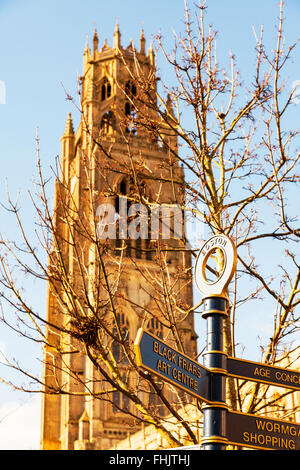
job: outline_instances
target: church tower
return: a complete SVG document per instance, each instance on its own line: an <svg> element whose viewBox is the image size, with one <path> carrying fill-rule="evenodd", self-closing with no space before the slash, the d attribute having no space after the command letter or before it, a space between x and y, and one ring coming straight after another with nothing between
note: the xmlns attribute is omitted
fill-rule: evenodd
<svg viewBox="0 0 300 470"><path fill-rule="evenodd" d="M184 235L184 174L177 157L177 136L160 119L156 108L148 105L155 97L157 82L154 51L151 45L147 52L143 30L138 48L131 42L127 48L122 47L118 23L114 32L112 48L106 40L100 49L98 34L95 29L91 48L86 44L83 59L83 73L80 79L81 120L75 133L70 113L61 140L61 152L58 175L55 188L53 250L49 260L50 279L47 306L47 343L44 350L44 372L45 391L43 397L41 445L43 449L113 449L115 444L140 429L144 405L157 418L170 412L134 367L133 344L139 328L143 327L195 359L197 351L192 308L193 302L191 257ZM162 392L172 406L182 406L184 399L166 386ZM172 102L168 96L163 112L172 115ZM136 394L137 408L124 390ZM177 227L183 228L179 235Z"/></svg>

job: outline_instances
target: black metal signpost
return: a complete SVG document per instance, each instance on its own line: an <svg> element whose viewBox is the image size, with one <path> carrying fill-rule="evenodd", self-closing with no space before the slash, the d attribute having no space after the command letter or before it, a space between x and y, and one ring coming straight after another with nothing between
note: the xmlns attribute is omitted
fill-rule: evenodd
<svg viewBox="0 0 300 470"><path fill-rule="evenodd" d="M203 316L207 321L207 349L205 355L205 365L211 372L211 398L212 404L208 404L203 407L203 434L202 445L204 450L224 450L228 442L226 435L226 419L227 407L225 398L226 386L226 357L223 350L223 324L227 309L227 302L225 298L215 297L205 299L205 306Z"/></svg>
<svg viewBox="0 0 300 470"><path fill-rule="evenodd" d="M195 278L198 289L203 294L204 308L203 316L207 321L207 346L204 358L206 367L211 371L211 397L213 404L206 405L203 409L203 431L202 448L205 450L225 450L228 443L226 431L227 423L227 412L228 408L225 395L226 391L226 355L224 351L223 337L224 321L227 315L228 309L227 287L236 269L236 255L235 246L229 238L223 235L212 236L200 249L196 262L195 271ZM222 261L222 271L218 278L212 283L207 280L205 272L207 263L209 258L213 253Z"/></svg>
<svg viewBox="0 0 300 470"><path fill-rule="evenodd" d="M223 336L223 328L228 309L227 287L236 269L236 252L235 247L231 240L224 235L214 235L202 247L197 258L195 269L195 278L197 286L203 295L204 308L203 315L207 322L207 347L204 356L204 367L185 355L167 345L160 339L146 331L140 329L136 338L135 347L138 365L146 370L154 373L170 383L205 402L203 406L203 427L202 450L225 450L229 444L258 449L287 450L300 450L300 424L237 412L229 411L225 396L226 378L229 376L276 386L284 387L294 390L300 390L300 373L289 369L285 369L265 364L228 357L224 351ZM206 279L205 270L208 259L217 249L221 254L223 270L216 281L210 282Z"/></svg>

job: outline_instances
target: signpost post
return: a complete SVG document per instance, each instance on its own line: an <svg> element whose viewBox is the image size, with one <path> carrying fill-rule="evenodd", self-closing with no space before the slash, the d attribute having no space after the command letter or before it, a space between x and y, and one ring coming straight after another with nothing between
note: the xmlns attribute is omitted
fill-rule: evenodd
<svg viewBox="0 0 300 470"><path fill-rule="evenodd" d="M227 299L219 297L212 297L205 299L205 307L203 317L207 319L207 349L205 353L205 364L212 373L211 382L211 399L213 403L204 405L203 410L203 436L202 443L204 450L224 450L228 442L226 435L226 417L227 409L225 393L226 381L226 357L223 350L223 325L227 309Z"/></svg>
<svg viewBox="0 0 300 470"><path fill-rule="evenodd" d="M228 298L227 289L236 268L236 250L234 244L227 236L220 234L212 237L202 246L197 257L195 269L195 278L197 286L203 296L204 310L202 315L207 321L207 346L204 355L204 366L166 344L160 338L140 328L135 343L135 349L138 365L143 368L161 377L166 381L205 402L203 409L203 427L202 450L225 450L229 444L258 449L289 450L300 450L300 424L257 416L228 410L225 393L226 381L228 376L234 377L276 386L284 387L294 390L300 390L300 376L299 372L270 365L228 357L224 350L223 332L224 322L228 314ZM216 271L217 279L213 281L208 280L206 274L208 260L213 254L219 262L219 267Z"/></svg>
<svg viewBox="0 0 300 470"><path fill-rule="evenodd" d="M202 294L204 298L204 311L202 316L207 320L207 347L204 357L206 367L212 372L211 385L211 398L214 404L208 404L203 407L203 434L202 445L204 450L225 450L228 443L226 432L226 420L228 407L226 403L226 355L224 351L223 331L224 327L224 321L228 313L228 308L227 287L235 271L236 265L236 255L235 246L229 238L223 235L217 235L212 237L204 244L200 250L196 261L195 272L196 283L199 290ZM217 279L212 282L208 281L206 275L207 262L212 254L219 260L219 268L220 274L217 273Z"/></svg>

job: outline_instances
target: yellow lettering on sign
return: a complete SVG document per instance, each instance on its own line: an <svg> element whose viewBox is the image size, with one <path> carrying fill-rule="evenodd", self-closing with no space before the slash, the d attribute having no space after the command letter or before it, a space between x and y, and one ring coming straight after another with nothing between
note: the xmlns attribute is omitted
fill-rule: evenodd
<svg viewBox="0 0 300 470"><path fill-rule="evenodd" d="M284 449L294 450L296 448L294 439L285 439L281 437L277 437L268 435L260 434L245 431L243 434L243 443L255 446L260 445L268 448L273 447Z"/></svg>
<svg viewBox="0 0 300 470"><path fill-rule="evenodd" d="M188 372L192 373L195 377L200 378L201 376L201 369L195 364L189 361L181 356L178 356L178 365Z"/></svg>
<svg viewBox="0 0 300 470"><path fill-rule="evenodd" d="M300 376L292 373L282 372L276 371L275 376L277 380L281 380L284 382L299 384L300 382Z"/></svg>
<svg viewBox="0 0 300 470"><path fill-rule="evenodd" d="M254 375L256 375L262 377L270 378L270 370L262 367L256 367L254 371Z"/></svg>
<svg viewBox="0 0 300 470"><path fill-rule="evenodd" d="M162 346L162 345L155 341L153 343L153 351L159 355L167 360L176 364L176 359L177 353L166 346Z"/></svg>
<svg viewBox="0 0 300 470"><path fill-rule="evenodd" d="M175 368L172 371L172 375L175 380L184 385L187 386L196 391L198 391L198 385L197 381L193 379L186 374L179 370Z"/></svg>
<svg viewBox="0 0 300 470"><path fill-rule="evenodd" d="M254 446L260 446L268 448L277 448L293 450L296 448L294 439L283 438L274 436L255 433L245 431L242 435L243 441L246 444Z"/></svg>
<svg viewBox="0 0 300 470"><path fill-rule="evenodd" d="M257 429L260 430L265 430L269 432L274 432L280 434L295 436L299 436L300 434L300 428L297 432L297 427L292 424L281 422L283 423L275 423L271 421L268 421L260 420L259 419L255 421Z"/></svg>
<svg viewBox="0 0 300 470"><path fill-rule="evenodd" d="M156 367L156 369L168 375L170 372L170 364L168 364L161 360L158 360Z"/></svg>

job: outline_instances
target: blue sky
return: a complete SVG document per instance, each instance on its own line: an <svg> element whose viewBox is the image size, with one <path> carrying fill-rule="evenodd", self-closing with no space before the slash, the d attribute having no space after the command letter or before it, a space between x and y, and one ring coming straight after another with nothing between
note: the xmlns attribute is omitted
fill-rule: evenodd
<svg viewBox="0 0 300 470"><path fill-rule="evenodd" d="M87 36L90 43L96 25L101 46L106 38L111 45L115 24L118 19L122 36L122 45L127 46L132 38L138 44L141 28L144 27L148 47L152 38L161 30L168 50L172 48L173 29L179 32L183 32L184 0L153 0L146 2L134 0L87 0L83 2L79 0L0 0L0 83L5 86L5 103L0 104L0 202L5 203L6 183L13 196L21 192L20 200L27 227L32 228L33 216L27 193L36 170L35 142L36 128L39 129L41 156L45 169L49 168L60 151L60 139L68 112L72 110L75 125L78 120L71 103L66 101L62 84L71 95L76 94L77 76L82 73L82 56ZM263 23L268 47L276 37L275 25L278 14L278 0L207 0L208 18L218 31L218 58L227 61L229 48L236 56L242 76L249 81L253 73L254 51L255 43L252 30L252 25L259 29ZM290 0L285 5L285 31L288 43L293 42L300 36L300 1ZM287 84L291 86L293 82L300 79L300 49L298 46L287 68ZM13 403L22 403L27 399L4 387L0 387L0 411ZM7 352L20 353L23 346L14 339L4 329L0 328L0 341ZM2 448L7 448L11 445L17 448L23 445L15 435L12 441L11 433L3 428L9 417L1 423L0 415L0 440ZM257 346L257 325L252 324L245 333L245 328L241 330L241 340L251 352L252 345ZM15 227L10 216L0 207L0 232L14 235ZM293 126L300 120L299 107L295 106L291 119ZM34 296L44 308L44 292L35 292ZM38 429L27 446L38 446ZM168 82L168 71L162 66L161 73ZM30 359L31 350L26 348L26 355ZM266 318L266 325L260 324L261 333L268 322ZM28 415L32 416L32 409Z"/></svg>

